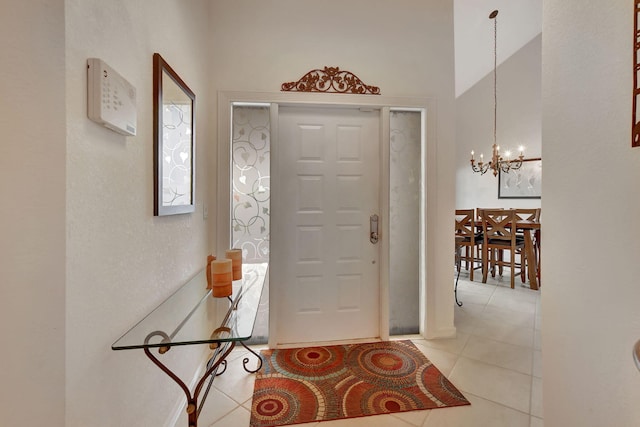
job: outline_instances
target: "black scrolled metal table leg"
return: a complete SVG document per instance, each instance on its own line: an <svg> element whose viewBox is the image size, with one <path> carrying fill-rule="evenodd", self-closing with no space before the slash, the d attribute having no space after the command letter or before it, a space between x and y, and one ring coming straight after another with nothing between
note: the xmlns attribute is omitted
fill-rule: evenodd
<svg viewBox="0 0 640 427"><path fill-rule="evenodd" d="M455 251L455 262L457 269L457 275L455 283L454 290L455 301L458 306L460 307L464 304L462 302L458 301L457 290L458 283L461 271L461 247L456 240ZM472 270L474 268L474 264L472 261L471 266Z"/></svg>
<svg viewBox="0 0 640 427"><path fill-rule="evenodd" d="M245 346L244 342L240 341L240 344L247 350L251 353L258 358L258 365L256 369L254 370L248 369L247 366L249 359L250 358L246 357L243 360L243 367L245 371L250 373L254 373L258 372L261 368L263 363L262 358L262 357L246 345Z"/></svg>
<svg viewBox="0 0 640 427"><path fill-rule="evenodd" d="M457 290L458 282L460 274L460 270L458 270L454 290L455 301L458 306L460 307L464 304L462 302L458 301ZM472 267L473 269L473 266Z"/></svg>

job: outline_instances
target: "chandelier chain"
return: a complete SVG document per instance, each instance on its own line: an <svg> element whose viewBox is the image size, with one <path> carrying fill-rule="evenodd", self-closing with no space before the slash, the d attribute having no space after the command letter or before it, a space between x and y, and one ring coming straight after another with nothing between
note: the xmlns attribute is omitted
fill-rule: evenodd
<svg viewBox="0 0 640 427"><path fill-rule="evenodd" d="M493 18L494 20L494 79L494 145L497 140L497 16Z"/></svg>

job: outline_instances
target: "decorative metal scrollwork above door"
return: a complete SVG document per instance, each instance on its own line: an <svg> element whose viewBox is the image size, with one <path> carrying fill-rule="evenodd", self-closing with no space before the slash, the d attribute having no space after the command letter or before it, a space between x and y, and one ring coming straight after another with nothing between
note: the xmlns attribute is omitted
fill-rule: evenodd
<svg viewBox="0 0 640 427"><path fill-rule="evenodd" d="M324 69L315 69L308 72L296 82L291 82L283 83L281 87L281 91L318 92L339 93L380 95L380 88L376 86L367 85L353 73L349 71L339 69L339 67L329 67L325 66Z"/></svg>

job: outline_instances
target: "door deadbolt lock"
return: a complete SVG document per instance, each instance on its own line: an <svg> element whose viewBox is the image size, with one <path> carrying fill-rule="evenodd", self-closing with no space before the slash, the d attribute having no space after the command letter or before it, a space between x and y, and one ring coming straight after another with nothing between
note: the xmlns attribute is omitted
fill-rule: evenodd
<svg viewBox="0 0 640 427"><path fill-rule="evenodd" d="M370 241L373 245L377 243L379 239L378 234L378 215L375 214L370 216Z"/></svg>

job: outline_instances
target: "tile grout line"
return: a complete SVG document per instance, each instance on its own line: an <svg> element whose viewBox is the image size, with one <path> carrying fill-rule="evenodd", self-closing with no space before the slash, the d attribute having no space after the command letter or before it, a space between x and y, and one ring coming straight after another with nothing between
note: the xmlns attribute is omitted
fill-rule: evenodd
<svg viewBox="0 0 640 427"><path fill-rule="evenodd" d="M532 357L531 363L530 388L531 392L529 402L529 409L528 413L493 400L478 396L471 392L465 391L466 394L488 401L494 404L517 412L529 416L529 424L530 426L533 418L541 418L531 414L533 401L533 383L536 377L534 376L535 352L538 351L535 347L535 343L536 319L539 314L539 299L535 304L533 329L534 333L533 340L530 347L523 346L506 342L504 344L530 349ZM515 370L488 363L462 355L467 348L472 337L480 338L498 342L503 342L490 338L486 338L476 334L477 324L475 321L474 325L469 332L465 331L465 333L468 337L464 344L456 354L449 351L437 348L433 349L455 355L456 359L447 377L451 377L463 357L467 359L504 369L523 375L528 375L528 374ZM492 286L491 290L485 302L477 305L482 307L477 313L471 314L472 320L477 321L480 314L485 313L494 298L498 298L502 288L507 289L496 279L491 283L482 284L482 286ZM215 425L237 409L241 408L250 412L244 405L252 400L252 396L243 402L239 402L235 399L216 387L216 383L214 381L214 388L232 401L238 404L232 410L218 418L211 425ZM410 426L415 424L398 417L394 417ZM431 410L427 415L420 425L424 425L428 421ZM465 280L469 283L476 283L468 281L468 278L461 277L461 280ZM312 427L318 426L316 424L306 424ZM527 298L520 298L528 302ZM413 343L414 339L408 337Z"/></svg>
<svg viewBox="0 0 640 427"><path fill-rule="evenodd" d="M464 357L470 360L504 369L524 375L529 375L529 383L530 393L528 405L528 412L524 412L516 408L511 407L484 397L480 397L485 400L490 401L500 406L509 408L529 416L529 425L530 427L532 415L533 389L534 376L535 350L536 352L535 343L536 319L538 312L538 301L533 301L534 308L533 317L533 333L531 345L527 347L508 343L504 343L528 349L531 355L531 373L529 374L524 373L508 368L506 368L469 357L463 355L464 351L468 345L471 337L475 337L503 343L497 340L480 336L475 334L475 326L469 337L460 353L458 358L451 371L450 375L452 375L461 358ZM480 313L484 313L491 303L496 294L499 285L493 285L494 289ZM465 391L471 395L475 396L475 394Z"/></svg>

